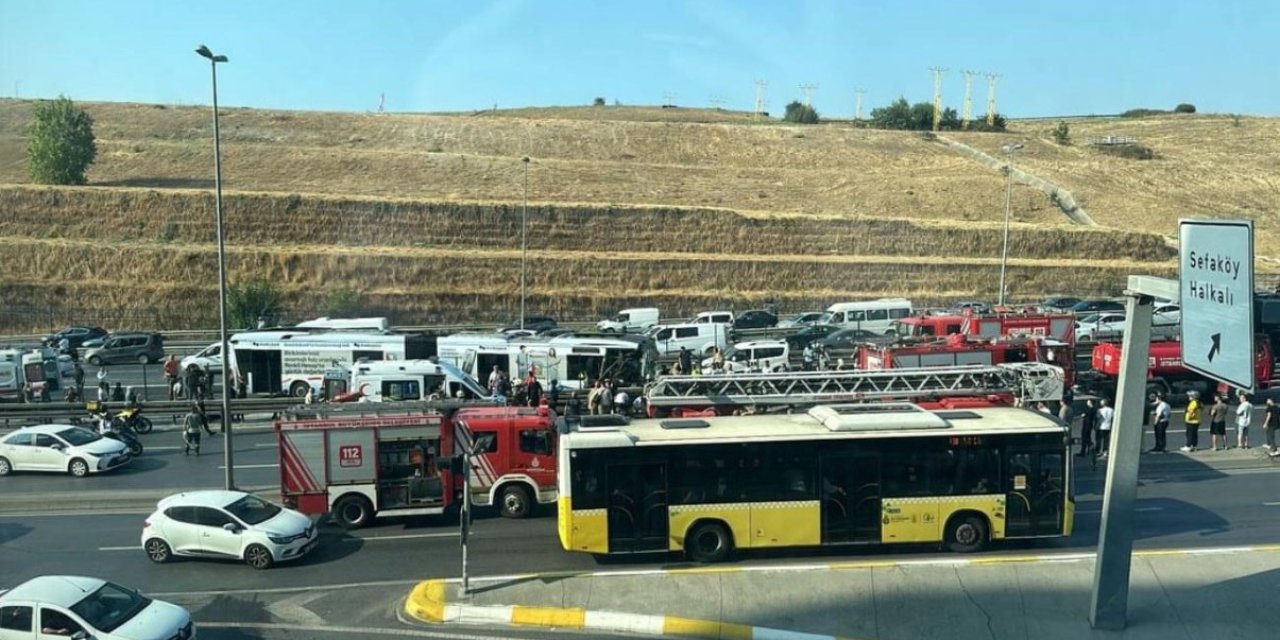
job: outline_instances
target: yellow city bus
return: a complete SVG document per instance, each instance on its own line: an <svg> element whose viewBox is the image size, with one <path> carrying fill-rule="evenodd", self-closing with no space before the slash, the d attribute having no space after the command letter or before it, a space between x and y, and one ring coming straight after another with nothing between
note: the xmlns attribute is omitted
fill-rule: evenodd
<svg viewBox="0 0 1280 640"><path fill-rule="evenodd" d="M909 403L818 406L804 414L643 420L609 426L569 423L559 441L558 533L564 550L605 554L682 551L694 561L717 562L736 549L855 544L940 543L957 552L977 551L993 540L1070 536L1074 517L1069 428L1050 415L1021 408L987 407L931 411Z"/></svg>

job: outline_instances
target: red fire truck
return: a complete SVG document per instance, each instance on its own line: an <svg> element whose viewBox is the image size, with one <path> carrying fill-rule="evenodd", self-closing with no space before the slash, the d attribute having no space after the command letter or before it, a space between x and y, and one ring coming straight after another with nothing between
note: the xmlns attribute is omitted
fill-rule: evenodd
<svg viewBox="0 0 1280 640"><path fill-rule="evenodd" d="M919 338L942 337L954 334L961 334L989 338L1004 336L1027 335L1054 339L1072 345L1075 341L1075 316L1071 314L1029 314L1004 313L987 315L932 315L908 317L897 321L898 336Z"/></svg>
<svg viewBox="0 0 1280 640"><path fill-rule="evenodd" d="M472 458L471 499L475 505L498 505L503 516L516 518L528 516L536 504L556 501L555 415L547 408L457 406L438 403L311 405L292 411L275 424L280 456L282 498L286 504L308 514L332 513L338 522L349 527L361 527L377 517L437 514L461 502L462 469L451 462L478 443L480 448Z"/></svg>
<svg viewBox="0 0 1280 640"><path fill-rule="evenodd" d="M1219 384L1184 367L1181 356L1181 342L1174 340L1159 340L1151 342L1148 363L1147 395L1162 392L1171 397L1177 396L1193 390L1205 395L1218 388ZM1116 394L1121 361L1122 345L1118 343L1100 343L1093 348L1091 357L1092 371L1077 376L1077 389L1084 394L1113 398ZM1272 354L1270 341L1260 335L1257 341L1256 376L1259 388L1268 388L1273 384L1275 360Z"/></svg>
<svg viewBox="0 0 1280 640"><path fill-rule="evenodd" d="M942 339L925 343L898 343L886 345L859 345L854 354L857 369L870 370L967 366L971 365L990 366L1001 364L1038 363L1053 365L1062 369L1064 385L1073 385L1073 348L1071 344L1052 339L1028 335L981 339L961 334L954 334Z"/></svg>

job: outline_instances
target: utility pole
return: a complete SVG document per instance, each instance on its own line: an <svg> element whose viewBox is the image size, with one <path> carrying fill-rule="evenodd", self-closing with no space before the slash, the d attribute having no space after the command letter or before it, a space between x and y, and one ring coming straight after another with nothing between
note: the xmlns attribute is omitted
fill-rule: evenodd
<svg viewBox="0 0 1280 640"><path fill-rule="evenodd" d="M996 108L996 88L997 80L1000 76L995 73L989 72L985 75L988 81L988 92L986 121L988 126L992 126L995 124Z"/></svg>
<svg viewBox="0 0 1280 640"><path fill-rule="evenodd" d="M721 110L726 100L722 97L713 95L709 99L710 107L718 111Z"/></svg>
<svg viewBox="0 0 1280 640"><path fill-rule="evenodd" d="M942 82L943 76L947 69L939 67L931 67L928 69L932 72L934 83L933 112L932 131L939 131L942 112Z"/></svg>
<svg viewBox="0 0 1280 640"><path fill-rule="evenodd" d="M813 91L817 89L819 85L811 84L802 84L798 86L804 94L804 106L812 108L812 97Z"/></svg>
<svg viewBox="0 0 1280 640"><path fill-rule="evenodd" d="M523 168L523 192L522 215L522 231L521 235L522 241L520 291L520 329L525 330L526 318L527 276L527 251L528 247L527 236L528 175L530 157L526 156L522 158Z"/></svg>
<svg viewBox="0 0 1280 640"><path fill-rule="evenodd" d="M965 69L962 73L964 77L964 94L962 124L963 130L968 130L970 122L972 119L972 81L977 72Z"/></svg>
<svg viewBox="0 0 1280 640"><path fill-rule="evenodd" d="M765 110L765 91L768 81L757 79L755 83L754 117L758 119L763 117Z"/></svg>
<svg viewBox="0 0 1280 640"><path fill-rule="evenodd" d="M1014 167L1014 153L1025 146L1020 143L1003 145L1002 150L1008 158L1006 169L1007 176L1006 181L1005 216L1004 223L1003 240L1000 269L998 304L1004 306L1006 299L1006 272L1008 255L1011 211L1011 195Z"/></svg>
<svg viewBox="0 0 1280 640"><path fill-rule="evenodd" d="M664 102L662 106L666 107L675 105L676 94L672 92L668 91L669 92L664 92L663 97Z"/></svg>
<svg viewBox="0 0 1280 640"><path fill-rule="evenodd" d="M385 93L381 93L378 108L378 113L383 113L385 105Z"/></svg>
<svg viewBox="0 0 1280 640"><path fill-rule="evenodd" d="M861 121L862 117L862 111L863 101L866 91L865 89L859 88L854 90L856 95L855 112L854 117L856 121Z"/></svg>

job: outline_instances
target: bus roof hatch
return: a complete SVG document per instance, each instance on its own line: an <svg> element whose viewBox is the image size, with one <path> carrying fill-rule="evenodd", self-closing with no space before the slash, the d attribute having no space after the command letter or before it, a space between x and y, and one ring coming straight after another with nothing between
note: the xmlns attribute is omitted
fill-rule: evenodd
<svg viewBox="0 0 1280 640"><path fill-rule="evenodd" d="M884 431L949 428L951 424L941 416L912 404L902 403L881 404L829 405L814 407L808 411L809 416L821 423L830 431Z"/></svg>

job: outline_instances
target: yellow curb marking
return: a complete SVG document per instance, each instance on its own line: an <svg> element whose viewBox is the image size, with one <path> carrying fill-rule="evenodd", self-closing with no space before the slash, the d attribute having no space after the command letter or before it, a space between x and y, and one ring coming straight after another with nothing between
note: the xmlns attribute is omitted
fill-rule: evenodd
<svg viewBox="0 0 1280 640"><path fill-rule="evenodd" d="M524 606L516 605L512 609L511 621L513 625L580 629L585 625L585 610L576 608L560 608Z"/></svg>
<svg viewBox="0 0 1280 640"><path fill-rule="evenodd" d="M427 622L440 623L444 621L444 613L447 602L445 581L441 579L422 581L414 587L406 601L405 608L406 613L413 617Z"/></svg>

